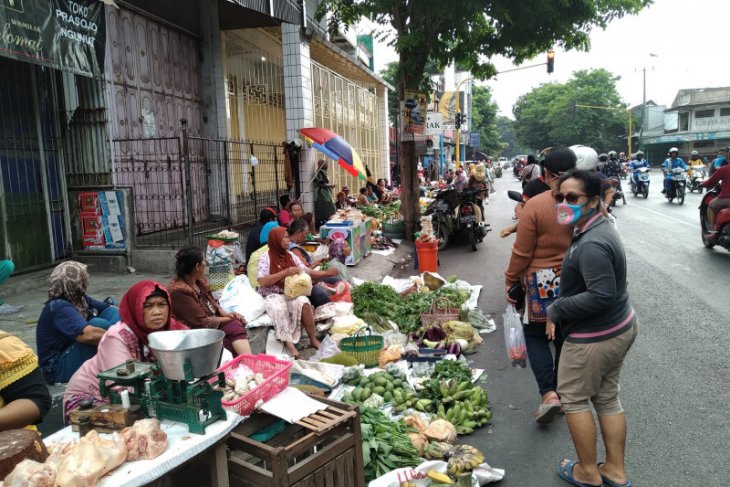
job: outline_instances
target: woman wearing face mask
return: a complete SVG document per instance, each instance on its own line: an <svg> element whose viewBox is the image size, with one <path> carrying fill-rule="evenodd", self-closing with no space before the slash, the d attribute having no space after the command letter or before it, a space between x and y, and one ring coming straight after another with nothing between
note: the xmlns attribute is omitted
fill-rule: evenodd
<svg viewBox="0 0 730 487"><path fill-rule="evenodd" d="M638 333L637 319L628 296L626 259L620 237L600 211L602 190L600 179L595 173L577 170L562 176L556 194L558 222L574 228L572 243L562 265L560 297L548 307L547 335L552 338L557 333L556 324L565 338L558 374L558 389L579 461L564 460L558 464L558 475L574 485L595 485L624 486L629 485L624 462L626 431L626 419L618 396L620 372L625 358ZM598 465L596 451L596 430L592 409L597 413L606 450L606 461Z"/></svg>
<svg viewBox="0 0 730 487"><path fill-rule="evenodd" d="M560 400L556 391L556 375L563 338L558 332L553 341L555 352L554 358L546 332L547 306L553 302L559 290L560 268L565 253L569 247L572 235L572 227L558 224L555 214L555 202L551 191L546 191L528 200L522 210L510 261L505 277L506 292L517 282L525 289L526 303L518 303L507 294L507 300L519 309L525 304L524 319L524 331L530 365L537 382L541 401L535 416L537 422L541 424L550 423L560 410ZM544 162L544 180L552 189L556 189L560 174L575 168L576 154L568 148L554 148L546 156Z"/></svg>
<svg viewBox="0 0 730 487"><path fill-rule="evenodd" d="M163 330L184 330L189 328L170 317L170 296L165 287L155 281L145 280L133 285L122 299L120 306L121 321L110 328L103 336L98 346L98 352L94 357L88 360L74 373L69 382L64 395L64 418L68 419L68 412L77 407L85 399L89 399L93 402L102 402L99 392L98 374L124 363L130 359L135 361L150 362L154 360L148 347L148 337L150 333Z"/></svg>

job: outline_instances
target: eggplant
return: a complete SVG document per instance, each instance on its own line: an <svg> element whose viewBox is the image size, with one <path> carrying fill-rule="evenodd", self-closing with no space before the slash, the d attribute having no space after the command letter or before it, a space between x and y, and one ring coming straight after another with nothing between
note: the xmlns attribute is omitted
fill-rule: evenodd
<svg viewBox="0 0 730 487"><path fill-rule="evenodd" d="M447 347L447 353L455 355L458 358L461 354L462 348L460 344L456 342L451 342Z"/></svg>
<svg viewBox="0 0 730 487"><path fill-rule="evenodd" d="M446 333L441 327L437 325L433 325L427 329L423 337L430 341L434 341L439 342L437 341L445 340L447 337Z"/></svg>

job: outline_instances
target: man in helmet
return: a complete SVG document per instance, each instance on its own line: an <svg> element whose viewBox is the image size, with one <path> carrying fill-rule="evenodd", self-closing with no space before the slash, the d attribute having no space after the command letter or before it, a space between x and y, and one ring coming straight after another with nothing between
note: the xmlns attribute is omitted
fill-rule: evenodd
<svg viewBox="0 0 730 487"><path fill-rule="evenodd" d="M606 153L602 153L598 156L598 160L597 171L602 172L604 167L608 160L608 156Z"/></svg>
<svg viewBox="0 0 730 487"><path fill-rule="evenodd" d="M635 185L638 185L638 171L640 168L649 167L648 160L644 159L644 155L643 151L638 151L635 153L636 159L631 161L630 166L632 173L632 178Z"/></svg>
<svg viewBox="0 0 730 487"><path fill-rule="evenodd" d="M705 167L704 162L700 156L698 151L692 150L690 158L688 162L688 169L687 176L689 180L692 180L693 174L694 176L694 171Z"/></svg>
<svg viewBox="0 0 730 487"><path fill-rule="evenodd" d="M616 186L617 190L621 191L621 164L618 158L618 154L614 151L609 151L608 156L608 161L605 163L601 172L608 178L616 181ZM623 201L624 205L627 203L624 196ZM610 203L610 200L607 200L607 203Z"/></svg>
<svg viewBox="0 0 730 487"><path fill-rule="evenodd" d="M687 166L685 162L678 156L679 151L676 147L672 147L669 151L669 158L666 159L662 165L662 169L665 175L664 184L664 189L661 191L664 195L669 189L672 172L673 169L680 168L687 170Z"/></svg>
<svg viewBox="0 0 730 487"><path fill-rule="evenodd" d="M718 169L722 166L728 164L727 158L726 158L729 148L723 148L718 151L717 159L716 157L710 165L709 172L710 176Z"/></svg>

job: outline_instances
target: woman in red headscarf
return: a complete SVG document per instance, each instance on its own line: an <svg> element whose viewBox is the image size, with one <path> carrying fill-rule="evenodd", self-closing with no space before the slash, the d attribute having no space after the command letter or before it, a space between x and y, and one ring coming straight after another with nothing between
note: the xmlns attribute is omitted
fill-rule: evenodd
<svg viewBox="0 0 730 487"><path fill-rule="evenodd" d="M284 294L284 281L286 277L295 275L302 272L313 272L294 254L288 250L290 242L286 229L282 227L278 227L271 230L268 237L268 243L269 251L261 256L258 267L257 278L259 285L258 292L265 297L265 304L267 313L271 318L274 325L276 339L284 343L290 355L295 357L299 354L295 346L301 335L301 326L304 326L313 347L318 348L320 344L314 333L314 327L313 308L307 296L303 296L293 299L288 299Z"/></svg>
<svg viewBox="0 0 730 487"><path fill-rule="evenodd" d="M77 407L85 399L90 399L94 402L102 402L99 392L98 374L122 364L129 359L142 362L150 362L154 360L148 347L148 335L153 332L167 330L185 330L186 326L172 318L170 312L170 295L164 286L154 281L146 280L134 285L123 297L120 306L121 321L110 328L103 336L98 346L97 354L82 365L70 379L64 395L64 418L68 419L68 412Z"/></svg>

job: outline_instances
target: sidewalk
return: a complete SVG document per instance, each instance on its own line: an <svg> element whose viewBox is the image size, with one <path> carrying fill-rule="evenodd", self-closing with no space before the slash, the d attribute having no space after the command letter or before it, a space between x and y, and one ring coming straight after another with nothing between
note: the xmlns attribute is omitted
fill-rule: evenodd
<svg viewBox="0 0 730 487"><path fill-rule="evenodd" d="M32 273L13 277L0 288L0 297L10 304L24 307L19 313L12 315L0 315L0 329L8 333L16 335L36 351L36 322L47 298L48 277L52 269ZM101 299L111 296L119 302L126 291L137 282L148 279L156 281L166 285L172 279L172 271L166 274L152 273L110 273L93 266L89 266L90 278L88 294L93 297ZM373 254L367 257L356 266L348 268L353 276L364 280L379 281L386 276L412 269L414 246L410 243L405 242L389 256ZM62 397L65 389L64 385L54 385L49 387L53 398L53 407L40 427L42 434L47 435L63 427L61 405ZM265 345L265 329L253 329L250 334L251 345L254 353L262 353Z"/></svg>

